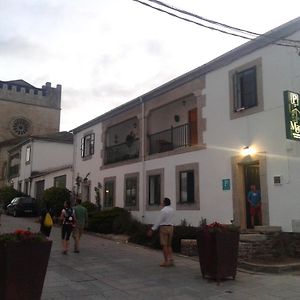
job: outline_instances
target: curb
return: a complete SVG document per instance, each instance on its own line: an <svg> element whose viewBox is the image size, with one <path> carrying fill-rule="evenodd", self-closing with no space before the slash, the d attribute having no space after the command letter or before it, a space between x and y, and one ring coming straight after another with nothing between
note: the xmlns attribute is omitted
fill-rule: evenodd
<svg viewBox="0 0 300 300"><path fill-rule="evenodd" d="M300 271L300 263L292 263L286 264L270 265L254 263L243 261L240 260L238 263L238 267L244 269L256 272L271 273L280 273L291 272Z"/></svg>

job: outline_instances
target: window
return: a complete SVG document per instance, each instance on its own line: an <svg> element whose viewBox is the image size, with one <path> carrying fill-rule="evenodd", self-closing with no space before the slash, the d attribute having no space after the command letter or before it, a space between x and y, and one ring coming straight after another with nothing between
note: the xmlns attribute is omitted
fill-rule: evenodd
<svg viewBox="0 0 300 300"><path fill-rule="evenodd" d="M160 208L161 200L164 196L164 170L162 167L161 169L157 169L149 170L146 173L146 204L146 209L149 210L159 210Z"/></svg>
<svg viewBox="0 0 300 300"><path fill-rule="evenodd" d="M129 209L137 209L138 205L138 175L125 175L125 207Z"/></svg>
<svg viewBox="0 0 300 300"><path fill-rule="evenodd" d="M24 184L24 193L27 195L29 195L29 181L25 181Z"/></svg>
<svg viewBox="0 0 300 300"><path fill-rule="evenodd" d="M104 184L104 208L110 208L114 206L115 188L115 180L106 180Z"/></svg>
<svg viewBox="0 0 300 300"><path fill-rule="evenodd" d="M191 163L183 165L176 166L176 210L196 210L200 209L200 201L199 196L200 198L199 187L199 167L198 163Z"/></svg>
<svg viewBox="0 0 300 300"><path fill-rule="evenodd" d="M179 173L180 175L180 197L179 202L182 203L194 203L194 184L195 186L194 177L194 171L192 170L188 170L190 171L183 171Z"/></svg>
<svg viewBox="0 0 300 300"><path fill-rule="evenodd" d="M161 176L159 175L152 175L148 177L149 181L149 203L147 204L152 205L160 205L161 199Z"/></svg>
<svg viewBox="0 0 300 300"><path fill-rule="evenodd" d="M230 102L230 119L233 119L241 117L263 111L263 94L262 71L262 62L261 57L255 60L234 69L229 72L229 80Z"/></svg>
<svg viewBox="0 0 300 300"><path fill-rule="evenodd" d="M65 188L66 186L66 175L64 175L60 176L54 177L54 187L56 187Z"/></svg>
<svg viewBox="0 0 300 300"><path fill-rule="evenodd" d="M257 98L256 75L256 66L253 67L240 72L235 73L233 78L234 90L234 110L237 111L253 107L257 105Z"/></svg>
<svg viewBox="0 0 300 300"><path fill-rule="evenodd" d="M90 156L94 154L94 148L95 134L93 133L86 135L81 139L81 157L86 157Z"/></svg>
<svg viewBox="0 0 300 300"><path fill-rule="evenodd" d="M26 148L25 160L25 164L26 164L30 163L31 155L31 148L32 147L28 146Z"/></svg>

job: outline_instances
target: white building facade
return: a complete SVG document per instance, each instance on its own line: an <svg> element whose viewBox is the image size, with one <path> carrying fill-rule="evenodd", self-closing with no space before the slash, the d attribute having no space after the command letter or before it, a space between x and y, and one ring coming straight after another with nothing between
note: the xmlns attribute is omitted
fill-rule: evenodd
<svg viewBox="0 0 300 300"><path fill-rule="evenodd" d="M176 224L184 220L189 224L197 226L203 217L208 222L235 223L246 229L250 226L250 216L246 196L251 184L256 184L262 195L262 226L280 226L285 231L292 231L300 218L300 143L300 115L298 116L300 85L300 56L295 43L286 39L300 41L300 17L277 28L261 37L245 44L192 71L181 76L109 112L74 129L74 166L73 185L84 200L95 202L95 188L101 186L101 204L105 209L116 206L128 208L134 216L146 223L152 223L156 220L162 198L169 197L176 212Z"/></svg>
<svg viewBox="0 0 300 300"><path fill-rule="evenodd" d="M42 136L32 136L9 150L9 164L10 184L12 184L14 188L39 200L41 199L44 190L54 186L59 187L65 187L72 191L73 179L73 171L72 167L73 159L73 135L68 132L60 132Z"/></svg>

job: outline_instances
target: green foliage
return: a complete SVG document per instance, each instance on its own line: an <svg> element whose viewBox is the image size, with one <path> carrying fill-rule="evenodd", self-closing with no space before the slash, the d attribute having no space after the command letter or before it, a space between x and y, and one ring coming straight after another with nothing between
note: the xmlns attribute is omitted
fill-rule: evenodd
<svg viewBox="0 0 300 300"><path fill-rule="evenodd" d="M62 208L63 210L64 203L65 201L70 200L70 192L69 190L65 188L56 187L52 187L50 188L45 190L42 197L43 201L43 206L45 206L45 203L48 202L50 206L51 209L53 210L54 216L58 217L60 215Z"/></svg>
<svg viewBox="0 0 300 300"><path fill-rule="evenodd" d="M83 202L80 204L83 206L87 209L89 214L92 214L90 213L94 212L98 210L97 204L96 206L94 203L87 201Z"/></svg>
<svg viewBox="0 0 300 300"><path fill-rule="evenodd" d="M4 209L10 203L12 199L16 197L27 196L27 195L14 189L13 187L9 186L5 186L1 188L0 189L0 207L2 202Z"/></svg>
<svg viewBox="0 0 300 300"><path fill-rule="evenodd" d="M129 216L125 214L130 214L129 212L122 208L116 207L113 208L108 210L100 211L96 211L91 213L89 219L89 224L88 229L91 231L102 233L125 233L126 229L122 227L122 223L124 226L124 220L128 220Z"/></svg>
<svg viewBox="0 0 300 300"><path fill-rule="evenodd" d="M174 253L175 252L180 252L181 248L181 239L196 239L199 231L199 228L197 227L189 226L185 226L179 225L181 226L174 226L174 231L172 245Z"/></svg>

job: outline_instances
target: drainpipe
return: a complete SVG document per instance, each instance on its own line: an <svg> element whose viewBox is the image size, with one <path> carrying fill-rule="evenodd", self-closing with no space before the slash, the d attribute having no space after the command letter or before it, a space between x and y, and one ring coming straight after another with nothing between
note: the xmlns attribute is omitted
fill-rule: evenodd
<svg viewBox="0 0 300 300"><path fill-rule="evenodd" d="M142 201L142 221L144 224L145 216L146 194L145 183L146 185L145 168L145 140L146 136L145 131L145 112L144 103L142 97L139 97L141 104L141 115L142 119L141 126L141 144L140 142L141 148L142 168L142 183L141 187Z"/></svg>

